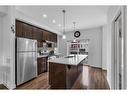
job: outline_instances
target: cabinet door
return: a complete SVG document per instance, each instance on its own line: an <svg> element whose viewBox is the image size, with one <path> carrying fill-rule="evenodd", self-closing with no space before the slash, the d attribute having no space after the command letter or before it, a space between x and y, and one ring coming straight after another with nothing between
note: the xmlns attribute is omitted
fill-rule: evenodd
<svg viewBox="0 0 127 95"><path fill-rule="evenodd" d="M22 22L21 22L17 20L16 21L16 36L18 37L22 37L23 36L22 27Z"/></svg>
<svg viewBox="0 0 127 95"><path fill-rule="evenodd" d="M37 61L37 67L38 75L47 71L47 61L46 57L41 57L43 58L38 58Z"/></svg>
<svg viewBox="0 0 127 95"><path fill-rule="evenodd" d="M43 40L48 40L48 35L47 31L43 31Z"/></svg>
<svg viewBox="0 0 127 95"><path fill-rule="evenodd" d="M39 57L37 60L37 72L39 76L42 72L41 69L42 66L41 61L41 60Z"/></svg>
<svg viewBox="0 0 127 95"><path fill-rule="evenodd" d="M46 40L50 41L50 34L47 30L46 33Z"/></svg>
<svg viewBox="0 0 127 95"><path fill-rule="evenodd" d="M78 74L77 67L78 66L66 65L67 66L66 69L67 73L66 71L66 75L67 79L66 77L67 88L72 88L73 85L78 77L77 78Z"/></svg>
<svg viewBox="0 0 127 95"><path fill-rule="evenodd" d="M37 31L38 31L36 27L32 27L33 35L33 39L36 39L37 41Z"/></svg>
<svg viewBox="0 0 127 95"><path fill-rule="evenodd" d="M57 42L57 34L55 34L54 37L54 42L58 43Z"/></svg>
<svg viewBox="0 0 127 95"><path fill-rule="evenodd" d="M57 42L57 34L53 33L52 37L53 35L53 40L51 41L56 42Z"/></svg>
<svg viewBox="0 0 127 95"><path fill-rule="evenodd" d="M46 70L46 65L45 58L42 58L42 72L45 72Z"/></svg>
<svg viewBox="0 0 127 95"><path fill-rule="evenodd" d="M51 33L51 41L54 42L54 33Z"/></svg>
<svg viewBox="0 0 127 95"><path fill-rule="evenodd" d="M34 26L28 25L28 37L31 39L33 39L33 32L32 27Z"/></svg>
<svg viewBox="0 0 127 95"><path fill-rule="evenodd" d="M48 68L47 67L47 58L45 57L43 57L43 61L44 67L44 72L46 72Z"/></svg>
<svg viewBox="0 0 127 95"><path fill-rule="evenodd" d="M46 38L45 35L45 31L43 31L43 40L47 39Z"/></svg>
<svg viewBox="0 0 127 95"><path fill-rule="evenodd" d="M43 40L43 30L41 29L39 29L39 37L40 35L39 39L41 43Z"/></svg>
<svg viewBox="0 0 127 95"><path fill-rule="evenodd" d="M29 38L32 39L32 26L25 23L21 24L23 25L23 35L25 38Z"/></svg>
<svg viewBox="0 0 127 95"><path fill-rule="evenodd" d="M43 59L39 58L37 60L37 67L38 75L39 75L43 72L42 69L42 60Z"/></svg>
<svg viewBox="0 0 127 95"><path fill-rule="evenodd" d="M55 42L57 42L57 34L53 33L50 32L50 41Z"/></svg>

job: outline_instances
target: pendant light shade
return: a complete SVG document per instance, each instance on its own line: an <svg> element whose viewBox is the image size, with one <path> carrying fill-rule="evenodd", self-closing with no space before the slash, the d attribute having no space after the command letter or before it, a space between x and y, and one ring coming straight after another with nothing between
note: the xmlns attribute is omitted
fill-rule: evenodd
<svg viewBox="0 0 127 95"><path fill-rule="evenodd" d="M73 42L76 42L76 39L73 39Z"/></svg>
<svg viewBox="0 0 127 95"><path fill-rule="evenodd" d="M62 38L65 39L66 39L65 30L65 12L67 11L63 10L62 9L63 15L63 34Z"/></svg>
<svg viewBox="0 0 127 95"><path fill-rule="evenodd" d="M66 39L66 35L64 33L62 37L64 39Z"/></svg>

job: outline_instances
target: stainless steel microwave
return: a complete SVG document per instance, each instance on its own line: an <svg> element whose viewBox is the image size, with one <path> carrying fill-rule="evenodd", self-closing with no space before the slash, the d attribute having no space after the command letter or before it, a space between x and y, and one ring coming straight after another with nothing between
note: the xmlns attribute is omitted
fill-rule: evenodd
<svg viewBox="0 0 127 95"><path fill-rule="evenodd" d="M56 43L50 41L46 41L48 49L49 48L55 48L56 47Z"/></svg>

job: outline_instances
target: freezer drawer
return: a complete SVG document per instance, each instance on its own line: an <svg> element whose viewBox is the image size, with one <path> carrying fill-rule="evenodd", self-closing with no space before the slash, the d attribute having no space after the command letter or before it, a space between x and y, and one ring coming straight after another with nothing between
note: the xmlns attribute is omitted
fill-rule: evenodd
<svg viewBox="0 0 127 95"><path fill-rule="evenodd" d="M19 85L37 76L37 65L36 52L21 52L23 53L19 52L21 53L17 53L17 85Z"/></svg>

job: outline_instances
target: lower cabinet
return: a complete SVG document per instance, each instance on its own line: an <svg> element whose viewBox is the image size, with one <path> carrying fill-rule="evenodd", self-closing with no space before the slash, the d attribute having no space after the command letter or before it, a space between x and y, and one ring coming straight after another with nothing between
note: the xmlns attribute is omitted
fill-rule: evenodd
<svg viewBox="0 0 127 95"><path fill-rule="evenodd" d="M78 66L67 65L66 70L66 88L68 89L72 88L72 87L80 74L79 72L78 74Z"/></svg>
<svg viewBox="0 0 127 95"><path fill-rule="evenodd" d="M58 63L54 63L50 62L49 65L49 83L51 87L51 89L71 89L73 86L75 82L79 76L82 72L83 68L83 65L81 64L75 65L77 66L73 65L69 65Z"/></svg>
<svg viewBox="0 0 127 95"><path fill-rule="evenodd" d="M41 73L47 72L47 58L45 57L40 57L42 58L38 58L37 61L37 69L38 75L43 74Z"/></svg>

